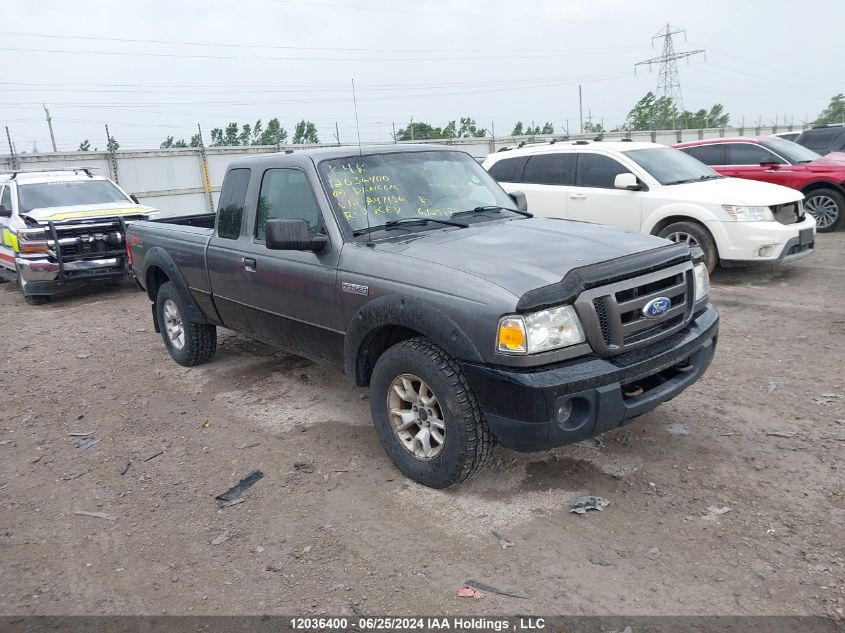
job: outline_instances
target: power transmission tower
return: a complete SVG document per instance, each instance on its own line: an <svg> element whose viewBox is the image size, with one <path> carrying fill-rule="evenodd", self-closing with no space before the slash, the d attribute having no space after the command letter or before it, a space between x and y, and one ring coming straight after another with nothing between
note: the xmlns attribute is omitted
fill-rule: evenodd
<svg viewBox="0 0 845 633"><path fill-rule="evenodd" d="M657 99L666 98L665 104L675 106L671 123L673 128L676 128L676 116L679 112L683 116L684 108L681 87L676 61L680 59L687 59L698 54L704 54L706 59L706 52L702 49L678 52L674 50L673 36L683 33L686 40L686 30L675 27L668 24L652 38L652 47L655 39L663 39L662 52L660 56L641 61L635 64L635 73L638 66L648 66L650 71L653 64L659 64L657 90L656 95Z"/></svg>

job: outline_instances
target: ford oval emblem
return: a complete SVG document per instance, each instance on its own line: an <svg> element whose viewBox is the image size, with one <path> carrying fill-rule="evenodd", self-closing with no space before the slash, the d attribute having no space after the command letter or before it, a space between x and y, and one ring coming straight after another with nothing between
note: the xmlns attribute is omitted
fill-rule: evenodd
<svg viewBox="0 0 845 633"><path fill-rule="evenodd" d="M657 319L665 315L672 306L672 301L666 297L657 297L648 302L642 309L643 316L649 319Z"/></svg>

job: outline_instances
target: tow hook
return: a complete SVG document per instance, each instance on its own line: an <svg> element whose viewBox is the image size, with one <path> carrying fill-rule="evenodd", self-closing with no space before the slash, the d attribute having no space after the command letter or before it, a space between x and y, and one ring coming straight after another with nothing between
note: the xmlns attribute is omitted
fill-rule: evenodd
<svg viewBox="0 0 845 633"><path fill-rule="evenodd" d="M641 386L634 384L630 384L628 385L623 385L622 388L623 394L625 398L632 398L637 397L643 394L643 389Z"/></svg>
<svg viewBox="0 0 845 633"><path fill-rule="evenodd" d="M688 361L683 361L675 365L674 369L680 373L687 373L691 372L694 368L692 364Z"/></svg>

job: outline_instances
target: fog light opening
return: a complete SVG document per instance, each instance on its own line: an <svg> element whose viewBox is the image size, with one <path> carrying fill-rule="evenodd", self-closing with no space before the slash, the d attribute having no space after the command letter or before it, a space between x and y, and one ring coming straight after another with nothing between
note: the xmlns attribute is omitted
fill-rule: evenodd
<svg viewBox="0 0 845 633"><path fill-rule="evenodd" d="M559 402L557 407L556 416L557 421L559 424L563 424L568 421L572 413L572 409L573 409L571 400L565 400Z"/></svg>
<svg viewBox="0 0 845 633"><path fill-rule="evenodd" d="M622 385L623 396L627 398L632 398L637 397L643 394L643 389L641 386L634 384Z"/></svg>
<svg viewBox="0 0 845 633"><path fill-rule="evenodd" d="M774 252L775 247L771 245L766 245L768 246L763 246L758 249L758 257L765 258L770 257Z"/></svg>

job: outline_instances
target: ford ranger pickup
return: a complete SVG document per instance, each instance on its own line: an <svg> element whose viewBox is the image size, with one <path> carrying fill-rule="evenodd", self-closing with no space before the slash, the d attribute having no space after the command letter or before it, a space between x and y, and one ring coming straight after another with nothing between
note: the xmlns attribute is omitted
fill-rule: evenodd
<svg viewBox="0 0 845 633"><path fill-rule="evenodd" d="M506 193L469 154L446 146L329 148L265 155L233 161L224 177L217 214L134 222L127 227L127 247L135 277L151 301L153 323L172 359L187 367L207 361L215 354L217 326L338 368L355 386L369 387L371 412L378 438L394 464L410 479L438 489L465 480L486 465L496 441L515 451L536 451L579 441L617 427L671 399L700 378L712 360L717 342L718 314L709 301L708 275L699 250L653 236L580 222L532 217L521 192Z"/></svg>

